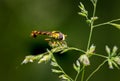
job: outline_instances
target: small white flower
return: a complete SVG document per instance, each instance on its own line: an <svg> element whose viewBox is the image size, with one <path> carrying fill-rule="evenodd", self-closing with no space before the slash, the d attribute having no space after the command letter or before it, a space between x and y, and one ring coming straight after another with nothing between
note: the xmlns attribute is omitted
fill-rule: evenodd
<svg viewBox="0 0 120 81"><path fill-rule="evenodd" d="M88 65L90 65L90 62L88 57L85 53L84 55L81 55L79 59L80 59L80 62L87 66Z"/></svg>
<svg viewBox="0 0 120 81"><path fill-rule="evenodd" d="M117 55L114 59L115 62L119 65L120 65L120 57L118 56Z"/></svg>
<svg viewBox="0 0 120 81"><path fill-rule="evenodd" d="M49 55L44 55L39 61L38 63L46 62L46 61L50 60L51 56Z"/></svg>
<svg viewBox="0 0 120 81"><path fill-rule="evenodd" d="M23 64L25 64L29 62L33 62L34 56L26 56L22 63Z"/></svg>

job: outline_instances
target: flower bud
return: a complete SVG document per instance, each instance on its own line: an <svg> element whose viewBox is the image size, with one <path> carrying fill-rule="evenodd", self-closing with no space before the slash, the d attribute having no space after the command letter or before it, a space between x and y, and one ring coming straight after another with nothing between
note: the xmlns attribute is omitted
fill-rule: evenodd
<svg viewBox="0 0 120 81"><path fill-rule="evenodd" d="M87 52L85 53L89 55L92 54L95 50L96 46L92 45L91 46Z"/></svg>
<svg viewBox="0 0 120 81"><path fill-rule="evenodd" d="M108 54L112 53L111 52L109 47L107 45L105 49Z"/></svg>
<svg viewBox="0 0 120 81"><path fill-rule="evenodd" d="M108 64L110 69L113 69L112 61L110 60L108 60Z"/></svg>

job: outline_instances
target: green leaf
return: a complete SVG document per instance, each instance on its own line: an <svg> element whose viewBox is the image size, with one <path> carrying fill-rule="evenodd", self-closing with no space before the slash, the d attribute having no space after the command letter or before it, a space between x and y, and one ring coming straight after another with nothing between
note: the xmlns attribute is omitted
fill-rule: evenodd
<svg viewBox="0 0 120 81"><path fill-rule="evenodd" d="M112 23L108 23L111 25L119 29L120 31L120 24Z"/></svg>

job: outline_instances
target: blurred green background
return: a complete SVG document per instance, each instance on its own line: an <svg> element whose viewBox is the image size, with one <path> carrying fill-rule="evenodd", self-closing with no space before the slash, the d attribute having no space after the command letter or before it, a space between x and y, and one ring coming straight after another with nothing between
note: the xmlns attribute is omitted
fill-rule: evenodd
<svg viewBox="0 0 120 81"><path fill-rule="evenodd" d="M42 30L49 31L58 30L66 34L67 34L67 41L69 46L73 46L84 49L86 48L89 32L89 28L85 21L85 19L76 13L80 11L78 7L80 1L82 1L91 16L92 8L93 8L89 0L0 0L0 64L0 81L60 81L57 76L57 75L51 72L51 67L49 63L45 64L29 63L24 65L20 65L26 55L30 55L30 54L34 55L46 51L42 49L44 49L48 47L46 42L44 42L41 38L33 39L30 36L31 31L34 30ZM119 47L120 49L120 30L117 29L111 26L109 26L105 25L95 29L92 38L92 43L94 43L97 47L96 52L98 53L105 54L105 53L104 49L105 45L109 45L111 48L115 45ZM96 23L100 23L108 21L114 19L120 18L120 0L98 0L97 10L96 14L99 18L99 19ZM108 69L107 63L101 70L96 73L90 81L120 81L120 71L116 69L112 70ZM75 76L75 72L72 68L72 64L74 60L76 60L79 55L76 51L71 51L63 55L56 55L56 59L57 58L59 63L63 66L64 70L73 77ZM86 70L86 75L89 75L90 72L98 66L98 64L102 62L102 59L99 59L95 57L94 56L91 60L91 66L89 66L87 72Z"/></svg>

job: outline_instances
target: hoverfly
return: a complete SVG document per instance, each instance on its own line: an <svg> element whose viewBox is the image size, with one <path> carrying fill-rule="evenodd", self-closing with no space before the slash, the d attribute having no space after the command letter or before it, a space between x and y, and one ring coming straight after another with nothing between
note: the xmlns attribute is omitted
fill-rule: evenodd
<svg viewBox="0 0 120 81"><path fill-rule="evenodd" d="M32 31L31 36L35 38L39 35L46 35L50 38L47 38L44 40L48 41L50 46L53 47L63 46L66 45L65 38L67 36L62 33L58 31L54 31L50 32L46 31L38 31L34 30L36 31Z"/></svg>
<svg viewBox="0 0 120 81"><path fill-rule="evenodd" d="M31 36L35 38L39 35L47 35L47 36L56 40L65 40L66 35L65 35L62 33L58 31L54 31L50 32L46 31L38 31L34 30L36 31L32 31ZM48 40L50 39L45 39Z"/></svg>

